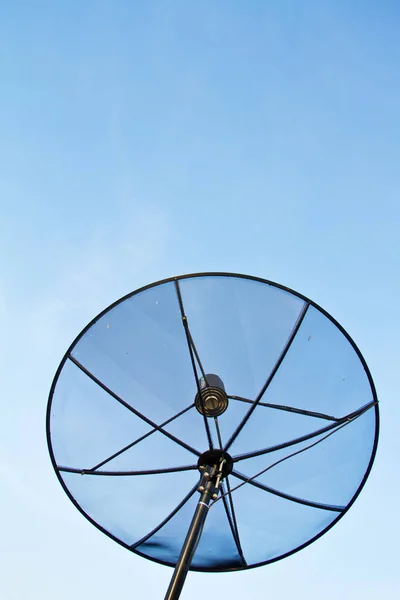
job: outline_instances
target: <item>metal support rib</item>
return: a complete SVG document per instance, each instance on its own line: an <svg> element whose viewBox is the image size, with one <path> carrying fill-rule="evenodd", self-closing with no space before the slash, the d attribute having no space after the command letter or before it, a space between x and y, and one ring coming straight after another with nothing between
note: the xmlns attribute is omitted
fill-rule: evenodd
<svg viewBox="0 0 400 600"><path fill-rule="evenodd" d="M226 444L224 450L227 451L239 434L250 417L266 391L283 361L299 329L302 323L310 303L306 302L303 307L288 339L279 357L258 396L241 422Z"/></svg>
<svg viewBox="0 0 400 600"><path fill-rule="evenodd" d="M207 384L207 379L205 371L201 361L199 355L189 328L188 326L187 319L186 320L186 325L187 323L186 331L188 336L189 342L192 348L193 352L195 356L201 372L202 376L206 382Z"/></svg>
<svg viewBox="0 0 400 600"><path fill-rule="evenodd" d="M199 397L202 404L203 412L203 418L207 436L210 449L213 449L213 444L209 425L207 419L205 409L203 402L203 396L200 389L199 378L196 367L195 360L195 355L198 356L197 350L195 349L192 336L189 329L187 317L185 313L180 289L178 280L175 280L175 286L183 325L185 333L189 352ZM199 366L201 364L199 358L198 360ZM203 374L203 371L202 365L201 370Z"/></svg>
<svg viewBox="0 0 400 600"><path fill-rule="evenodd" d="M346 508L346 506L325 504L297 497L275 489L268 486L239 472L233 470L232 473L233 476L248 484L268 492L274 495L299 504L319 509L336 512L343 512Z"/></svg>
<svg viewBox="0 0 400 600"><path fill-rule="evenodd" d="M133 447L157 431L159 431L155 428L154 428L121 449L105 459L100 462L90 469L91 473L95 471L109 462L120 455ZM193 403L172 417L162 423L159 427L163 428L170 423L184 414L196 405Z"/></svg>
<svg viewBox="0 0 400 600"><path fill-rule="evenodd" d="M138 548L148 540L170 521L178 512L190 499L194 495L198 488L198 484L196 484L168 516L151 531L139 540L129 547L133 550Z"/></svg>
<svg viewBox="0 0 400 600"><path fill-rule="evenodd" d="M261 406L282 411L289 412L306 416L332 421L340 421L340 418L329 415L323 413L302 409L295 407L284 405L279 405L260 401L257 406ZM228 398L233 400L251 404L254 404L254 401L240 396L236 396L228 395Z"/></svg>
<svg viewBox="0 0 400 600"><path fill-rule="evenodd" d="M241 545L238 528L232 497L231 492L229 481L229 477L226 477L227 488L227 492L224 491L224 487L223 482L221 485L222 499L227 517L236 546L240 557L244 567L247 567L247 563L245 559ZM229 507L226 498L228 495L229 501Z"/></svg>
<svg viewBox="0 0 400 600"><path fill-rule="evenodd" d="M104 384L94 375L79 362L79 361L69 353L68 358L72 362L95 383L105 391L118 402L127 408L131 412L158 431L195 455L200 456L201 453L181 440L168 432L134 408Z"/></svg>
<svg viewBox="0 0 400 600"><path fill-rule="evenodd" d="M243 454L235 456L233 458L234 463L247 459L266 454L289 447L308 440L333 430L339 430L343 424L346 424L351 422L366 412L371 408L376 405L377 401L372 401L356 411L325 427L312 432L289 441L266 448Z"/></svg>
<svg viewBox="0 0 400 600"><path fill-rule="evenodd" d="M197 465L189 465L174 467L170 467L159 469L152 469L133 471L117 471L89 470L57 465L57 469L61 472L83 475L100 476L129 476L154 475L172 473L193 470L197 470Z"/></svg>
<svg viewBox="0 0 400 600"><path fill-rule="evenodd" d="M226 514L237 549L240 557L244 566L247 566L246 560L245 560L241 546L238 529L234 507L232 497L230 492L230 488L229 479L226 475L226 483L228 492L227 490L226 494L224 490L224 485L221 481L221 486L222 498ZM222 441L221 434L218 421L218 417L214 417L214 421L217 433L217 436L220 449L223 450L223 446ZM227 495L229 498L229 505L226 497Z"/></svg>

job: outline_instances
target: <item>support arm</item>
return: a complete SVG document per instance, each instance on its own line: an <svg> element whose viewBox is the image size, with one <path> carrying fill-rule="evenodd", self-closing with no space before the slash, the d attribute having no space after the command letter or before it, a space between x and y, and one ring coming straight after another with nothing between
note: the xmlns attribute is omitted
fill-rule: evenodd
<svg viewBox="0 0 400 600"><path fill-rule="evenodd" d="M187 534L168 589L164 600L177 600L180 596L185 580L201 536L211 500L217 499L221 480L225 476L226 472L227 456L229 459L229 471L232 467L232 460L227 454L220 451L209 451L200 457L199 462L199 468L202 474L199 484L198 489L201 495ZM212 458L213 465L208 464L208 460L203 462L202 457L206 459Z"/></svg>

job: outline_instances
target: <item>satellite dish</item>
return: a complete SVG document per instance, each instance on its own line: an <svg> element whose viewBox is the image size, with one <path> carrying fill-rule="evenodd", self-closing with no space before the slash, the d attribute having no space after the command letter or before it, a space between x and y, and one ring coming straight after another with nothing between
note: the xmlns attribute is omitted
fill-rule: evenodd
<svg viewBox="0 0 400 600"><path fill-rule="evenodd" d="M223 273L206 273L169 278L137 290L108 307L82 331L65 354L52 384L47 413L47 438L52 463L64 491L87 519L107 535L136 554L175 568L166 599L178 599L188 570L227 571L248 569L285 558L321 537L346 513L360 492L370 472L377 448L379 415L376 391L365 360L348 334L329 314L304 296L275 283L248 276Z"/></svg>

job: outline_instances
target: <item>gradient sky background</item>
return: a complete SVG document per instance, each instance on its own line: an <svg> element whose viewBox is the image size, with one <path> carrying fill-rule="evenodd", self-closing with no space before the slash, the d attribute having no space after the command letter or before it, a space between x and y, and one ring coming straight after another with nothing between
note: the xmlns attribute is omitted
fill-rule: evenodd
<svg viewBox="0 0 400 600"><path fill-rule="evenodd" d="M362 351L371 370L381 403L381 437L375 466L361 496L343 520L319 541L287 560L243 573L216 575L189 574L182 598L203 599L205 586L211 585L214 597L302 599L398 598L400 577L398 563L399 434L398 371L399 358L400 92L400 6L398 1L339 0L189 1L13 0L0 7L0 129L1 271L0 308L3 333L0 351L3 414L0 425L1 600L163 597L172 571L131 554L91 526L67 499L50 465L45 438L45 411L52 378L65 350L86 323L111 302L144 284L179 273L222 270L254 274L293 288L318 302L347 329Z"/></svg>

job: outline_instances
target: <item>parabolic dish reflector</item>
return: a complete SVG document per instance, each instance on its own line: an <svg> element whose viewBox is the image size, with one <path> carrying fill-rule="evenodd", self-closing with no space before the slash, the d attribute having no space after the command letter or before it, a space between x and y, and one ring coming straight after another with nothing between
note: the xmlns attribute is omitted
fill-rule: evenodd
<svg viewBox="0 0 400 600"><path fill-rule="evenodd" d="M321 308L300 294L271 282L242 275L212 273L181 276L155 283L126 296L101 313L77 337L62 360L51 389L47 417L48 444L53 465L64 490L83 515L114 540L139 555L175 567L198 499L198 460L207 450L224 450L233 460L232 472L222 481L219 497L211 505L190 569L201 571L231 571L262 565L285 557L311 543L333 526L351 506L366 481L375 455L378 436L378 406L373 381L363 357L345 330Z"/></svg>

